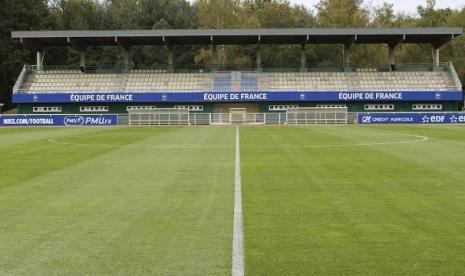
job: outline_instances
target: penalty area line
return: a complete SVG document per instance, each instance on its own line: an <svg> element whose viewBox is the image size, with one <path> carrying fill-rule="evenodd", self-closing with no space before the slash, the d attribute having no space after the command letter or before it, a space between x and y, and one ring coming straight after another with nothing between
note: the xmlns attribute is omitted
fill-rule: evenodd
<svg viewBox="0 0 465 276"><path fill-rule="evenodd" d="M240 152L240 147L239 128L237 125L236 130L236 139L235 162L235 183L234 214L233 228L232 263L232 276L244 276L244 258L243 229L242 208L241 185L241 175Z"/></svg>

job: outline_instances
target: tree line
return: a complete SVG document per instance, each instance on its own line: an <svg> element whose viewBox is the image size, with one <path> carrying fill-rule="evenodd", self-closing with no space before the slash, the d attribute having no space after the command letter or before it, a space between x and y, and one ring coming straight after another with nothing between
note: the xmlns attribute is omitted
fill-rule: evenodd
<svg viewBox="0 0 465 276"><path fill-rule="evenodd" d="M345 28L349 27L384 28L413 27L465 27L465 7L458 9L439 9L435 7L436 0L428 0L422 5L418 6L416 15L394 12L393 5L386 2L379 6L369 6L368 1L358 0L321 0L311 9L301 5L292 5L286 0L198 0L191 2L184 0L0 0L0 101L10 105L11 91L15 81L24 63L34 64L36 58L33 52L24 48L18 41L11 39L11 31L26 30L104 30L157 29L234 28ZM262 64L266 66L295 66L299 64L300 52L300 45L261 45ZM218 56L214 61L224 66L252 66L256 58L256 47L239 45L218 46ZM339 66L343 63L341 45L312 45L306 48L307 62L312 66ZM176 46L174 63L200 67L212 63L213 58L211 46ZM354 64L367 65L388 65L388 51L386 45L354 45L351 54L351 60ZM132 62L135 67L166 64L167 49L161 46L132 46ZM89 47L87 51L87 64L117 66L123 64L123 51L115 47ZM400 45L395 58L399 64L420 63L432 63L431 45ZM461 36L441 49L441 61L453 61L462 81L465 82L465 36ZM50 47L45 50L46 65L79 64L78 51L72 47Z"/></svg>

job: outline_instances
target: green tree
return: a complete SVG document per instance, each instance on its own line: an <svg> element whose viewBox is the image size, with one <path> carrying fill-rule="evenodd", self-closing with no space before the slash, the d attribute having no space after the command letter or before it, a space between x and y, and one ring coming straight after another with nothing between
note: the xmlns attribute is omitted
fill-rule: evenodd
<svg viewBox="0 0 465 276"><path fill-rule="evenodd" d="M450 8L442 9L435 9L436 0L427 0L427 5L424 7L420 5L417 9L419 16L420 14L420 19L417 24L417 26L422 27L441 27L447 22L447 18L452 14L452 10Z"/></svg>
<svg viewBox="0 0 465 276"><path fill-rule="evenodd" d="M375 7L373 11L374 16L373 21L371 25L374 27L379 28L390 28L394 26L395 24L395 15L393 9L393 4L390 4L385 2L379 7Z"/></svg>
<svg viewBox="0 0 465 276"><path fill-rule="evenodd" d="M22 67L25 62L34 60L33 54L22 46L18 41L11 39L11 32L19 30L38 30L53 27L50 21L47 1L43 0L24 0L20 1L14 0L2 0L0 3L0 90L0 102L4 102L7 106L7 108L11 107L11 92L14 84Z"/></svg>
<svg viewBox="0 0 465 276"><path fill-rule="evenodd" d="M292 5L286 0L199 0L192 3L186 0L4 0L0 0L1 7L0 12L0 101L9 101L11 89L24 62L34 63L35 54L10 38L12 30L36 30L51 29L55 30L130 29L184 29L207 28L280 28L325 27L331 28L364 27L386 28L397 27L465 27L465 8L458 10L436 8L436 0L430 0L423 6L417 6L418 17L403 13L394 13L392 4L387 3L368 9L363 0L320 0L313 11L301 6ZM256 45L217 45L218 57L213 54L211 46L174 46L176 64L203 66L214 62L226 66L254 66L257 50ZM261 45L262 57L262 64L270 66L298 66L300 57L300 45ZM312 65L337 66L342 65L342 45L308 45L306 52L308 63ZM133 63L137 67L148 65L164 65L167 61L167 50L165 45L131 46ZM387 64L387 45L354 45L352 51L351 63L371 65ZM462 80L465 81L465 35L442 47L441 60L453 62ZM87 51L87 63L98 65L121 65L123 51L117 47L89 47ZM398 63L431 63L431 45L400 45L397 54ZM78 50L71 47L49 47L46 51L45 62L49 64L78 64L79 60Z"/></svg>
<svg viewBox="0 0 465 276"><path fill-rule="evenodd" d="M352 27L363 27L367 26L368 22L368 16L369 12L362 7L363 0L320 0L320 2L316 5L318 22L321 27L345 28Z"/></svg>
<svg viewBox="0 0 465 276"><path fill-rule="evenodd" d="M441 54L441 59L445 61L452 61L456 70L458 73L462 83L465 83L465 34L453 40L452 43L450 43L443 47ZM459 11L454 11L447 19L444 26L451 27L465 27L465 6Z"/></svg>

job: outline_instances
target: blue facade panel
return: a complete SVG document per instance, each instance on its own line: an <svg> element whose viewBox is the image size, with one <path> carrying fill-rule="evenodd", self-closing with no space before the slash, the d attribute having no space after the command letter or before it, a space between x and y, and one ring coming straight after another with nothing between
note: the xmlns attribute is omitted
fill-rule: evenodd
<svg viewBox="0 0 465 276"><path fill-rule="evenodd" d="M21 104L22 103L148 103L165 102L176 103L189 102L196 103L219 102L300 102L385 102L430 101L463 101L463 91L445 92L427 92L423 91L401 92L294 92L215 92L165 93L161 92L153 93L85 93L40 93L36 94L28 93L17 93L13 94L13 103Z"/></svg>
<svg viewBox="0 0 465 276"><path fill-rule="evenodd" d="M358 123L363 125L378 124L465 124L465 113L358 113Z"/></svg>
<svg viewBox="0 0 465 276"><path fill-rule="evenodd" d="M117 115L22 115L12 115L4 116L0 115L0 127L13 127L36 126L113 126L118 125L118 120Z"/></svg>

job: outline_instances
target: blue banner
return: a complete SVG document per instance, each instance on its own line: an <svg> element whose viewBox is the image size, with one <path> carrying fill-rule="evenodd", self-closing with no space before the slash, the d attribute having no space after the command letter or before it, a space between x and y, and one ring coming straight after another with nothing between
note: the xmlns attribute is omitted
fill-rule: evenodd
<svg viewBox="0 0 465 276"><path fill-rule="evenodd" d="M363 125L374 124L465 124L465 113L358 113L358 123Z"/></svg>
<svg viewBox="0 0 465 276"><path fill-rule="evenodd" d="M118 120L117 115L10 115L4 116L0 115L0 127L9 127L32 126L109 126L118 125Z"/></svg>
<svg viewBox="0 0 465 276"><path fill-rule="evenodd" d="M378 102L417 101L463 101L463 91L445 92L427 92L421 91L413 92L284 92L213 92L205 93L201 92L179 93L123 93L43 93L39 94L27 93L17 93L13 94L13 102L16 103L152 103L163 102L180 103L184 102L194 103L217 102L297 102L301 101L314 102Z"/></svg>

